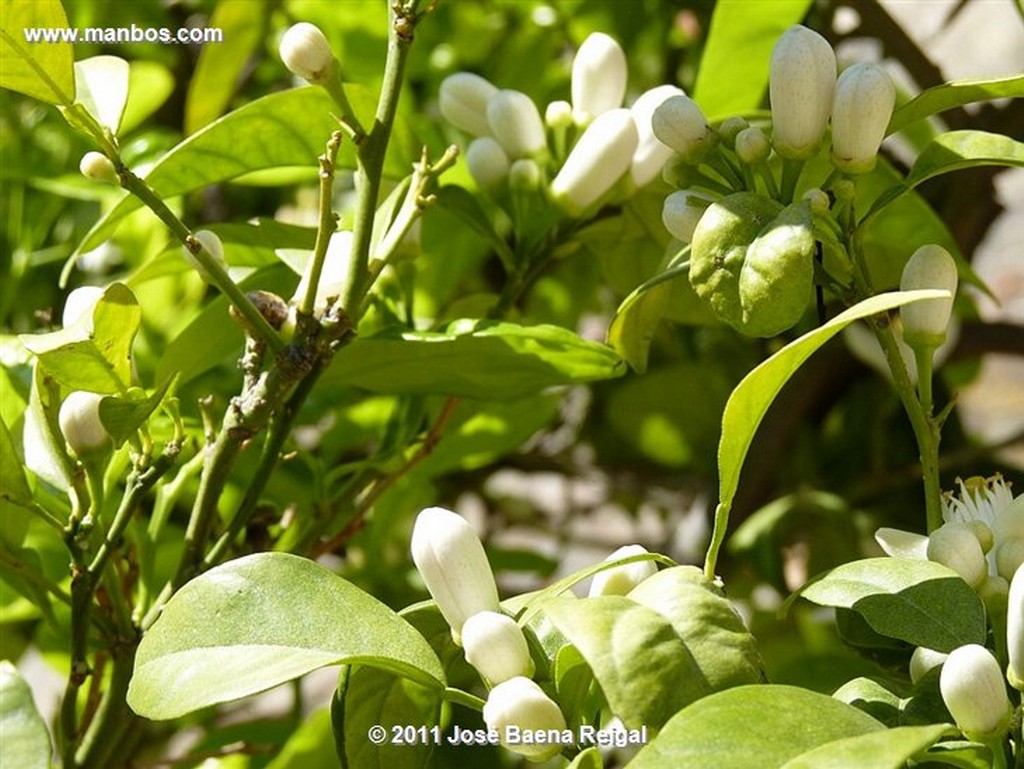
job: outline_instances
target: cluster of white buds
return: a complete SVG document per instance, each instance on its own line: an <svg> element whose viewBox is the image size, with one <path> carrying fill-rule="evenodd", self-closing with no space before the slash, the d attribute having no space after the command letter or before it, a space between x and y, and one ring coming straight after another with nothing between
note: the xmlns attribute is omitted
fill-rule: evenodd
<svg viewBox="0 0 1024 769"><path fill-rule="evenodd" d="M656 139L651 128L651 115L664 100L682 92L673 86L661 86L643 93L629 109L623 108L628 74L625 54L614 38L595 32L583 42L572 63L571 102L560 100L548 104L543 115L526 93L500 89L479 75L458 71L444 80L439 91L439 110L449 123L475 137L466 150L468 169L480 188L499 195L505 183L514 188L549 189L551 197L567 213L577 217L593 207L627 176L635 189L644 186L656 177L672 152ZM530 161L529 174L516 162L522 160Z"/></svg>
<svg viewBox="0 0 1024 769"><path fill-rule="evenodd" d="M100 418L99 409L103 396L96 393L84 391L73 391L64 400L58 413L58 424L68 446L74 455L82 459L105 452L111 445L111 439Z"/></svg>

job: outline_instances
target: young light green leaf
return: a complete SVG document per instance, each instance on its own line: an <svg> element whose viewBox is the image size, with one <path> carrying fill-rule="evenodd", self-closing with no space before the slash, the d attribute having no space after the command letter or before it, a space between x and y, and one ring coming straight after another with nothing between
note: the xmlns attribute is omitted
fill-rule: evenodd
<svg viewBox="0 0 1024 769"><path fill-rule="evenodd" d="M551 325L521 326L511 323L467 320L451 323L444 332L387 331L373 336L361 337L337 352L331 367L322 378L322 385L343 383L377 392L403 394L441 394L485 400L512 400L537 393L547 387L614 378L624 374L623 362L612 349L604 345L584 340L569 330Z"/></svg>
<svg viewBox="0 0 1024 769"><path fill-rule="evenodd" d="M342 663L357 663L381 668L434 688L443 687L445 679L441 664L425 639L403 619L367 593L311 561L290 554L271 552L246 556L214 568L190 581L174 595L140 644L126 700L136 713L152 719L168 719L266 690L322 667Z"/></svg>
<svg viewBox="0 0 1024 769"><path fill-rule="evenodd" d="M718 769L749 769L753 756L758 769L780 769L788 761L818 746L840 739L876 732L885 729L880 723L857 709L824 695L797 687L777 685L753 685L738 687L706 697L689 706L668 722L657 737L639 752L630 764L630 769L663 769L667 767L714 767Z"/></svg>
<svg viewBox="0 0 1024 769"><path fill-rule="evenodd" d="M660 728L680 709L708 694L711 690L697 663L669 621L657 612L622 596L602 596L588 599L563 598L544 603L542 610L585 658L602 689L612 713L620 718L627 728Z"/></svg>
<svg viewBox="0 0 1024 769"><path fill-rule="evenodd" d="M337 769L338 760L333 739L329 708L323 708L306 717L300 726L292 732L278 754L271 761L265 769Z"/></svg>
<svg viewBox="0 0 1024 769"><path fill-rule="evenodd" d="M638 374L646 372L649 349L658 325L670 308L676 283L688 287L689 261L684 261L668 268L645 282L631 292L618 307L607 332L607 341Z"/></svg>
<svg viewBox="0 0 1024 769"><path fill-rule="evenodd" d="M590 747L577 755L566 769L603 769L604 765L600 751L597 747Z"/></svg>
<svg viewBox="0 0 1024 769"><path fill-rule="evenodd" d="M839 566L805 587L796 594L820 605L848 608L861 615L871 628L882 635L946 653L965 644L983 644L986 633L985 609L979 597L956 572L940 564L925 560L881 557L856 561Z"/></svg>
<svg viewBox="0 0 1024 769"><path fill-rule="evenodd" d="M128 96L121 119L119 132L123 135L140 125L144 120L161 106L174 90L175 80L168 68L162 64L153 61L137 60L130 62Z"/></svg>
<svg viewBox="0 0 1024 769"><path fill-rule="evenodd" d="M81 103L100 125L110 129L112 133L117 134L128 96L130 70L128 62L120 57L108 55L99 55L75 62L76 102Z"/></svg>
<svg viewBox="0 0 1024 769"><path fill-rule="evenodd" d="M132 388L124 396L109 396L102 399L99 408L100 420L117 448L138 429L160 405L175 379L172 375L147 398L140 388Z"/></svg>
<svg viewBox="0 0 1024 769"><path fill-rule="evenodd" d="M14 665L5 660L0 662L0 747L0 763L5 767L17 767L21 769L49 769L51 750L50 739L46 724L35 705L30 687Z"/></svg>
<svg viewBox="0 0 1024 769"><path fill-rule="evenodd" d="M902 769L907 761L927 749L949 731L957 732L951 725L936 724L921 726L903 726L876 732L838 739L812 749L786 762L781 769L862 769L869 766L873 769Z"/></svg>
<svg viewBox="0 0 1024 769"><path fill-rule="evenodd" d="M977 102L1003 98L1017 98L1024 97L1024 74L1007 77L983 80L963 80L950 82L929 88L895 110L886 131L886 136L895 133L911 123L950 109Z"/></svg>
<svg viewBox="0 0 1024 769"><path fill-rule="evenodd" d="M73 44L62 37L69 31L68 23L60 0L33 0L33 2L5 2L0 23L0 86L13 90L55 105L70 106L74 100L75 85Z"/></svg>
<svg viewBox="0 0 1024 769"><path fill-rule="evenodd" d="M6 499L16 502L28 503L32 501L32 495L16 450L14 442L6 424L0 418L0 499Z"/></svg>
<svg viewBox="0 0 1024 769"><path fill-rule="evenodd" d="M49 484L62 491L68 488L69 480L61 455L65 453L64 440L56 421L56 416L59 403L51 403L49 390L45 385L45 375L38 361L33 367L33 374L28 406L25 413L22 437L22 444L26 467ZM52 420L48 418L50 414L54 415Z"/></svg>

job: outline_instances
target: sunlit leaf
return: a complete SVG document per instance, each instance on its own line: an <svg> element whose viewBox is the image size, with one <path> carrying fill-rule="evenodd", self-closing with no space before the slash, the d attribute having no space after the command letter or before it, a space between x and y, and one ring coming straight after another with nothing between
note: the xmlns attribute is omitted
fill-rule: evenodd
<svg viewBox="0 0 1024 769"><path fill-rule="evenodd" d="M51 765L50 759L51 747L46 724L36 707L28 684L12 663L5 660L0 662L0 747L0 762L3 766L21 769L48 769Z"/></svg>
<svg viewBox="0 0 1024 769"><path fill-rule="evenodd" d="M28 2L4 2L3 13L0 17L0 86L13 90L55 105L69 106L74 101L75 83L73 60L73 44L60 37L70 29L60 0L32 0ZM53 37L47 41L40 37L33 41L28 40L27 35L45 32Z"/></svg>
<svg viewBox="0 0 1024 769"><path fill-rule="evenodd" d="M121 120L120 133L125 134L138 126L155 111L160 108L173 91L175 83L173 75L164 65L154 61L136 60L130 62L128 97Z"/></svg>
<svg viewBox="0 0 1024 769"><path fill-rule="evenodd" d="M1024 74L985 80L964 80L945 83L929 88L895 110L885 134L891 134L916 121L958 107L977 102L1003 98L1017 98L1024 97Z"/></svg>
<svg viewBox="0 0 1024 769"><path fill-rule="evenodd" d="M836 740L817 747L785 763L781 769L860 769L869 766L873 769L902 769L908 760L927 749L948 731L955 731L952 727L940 724L924 726L905 726Z"/></svg>

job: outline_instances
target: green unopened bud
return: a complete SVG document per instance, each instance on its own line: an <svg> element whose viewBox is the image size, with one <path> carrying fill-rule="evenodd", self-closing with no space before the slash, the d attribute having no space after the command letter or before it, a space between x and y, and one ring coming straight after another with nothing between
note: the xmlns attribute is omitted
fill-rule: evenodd
<svg viewBox="0 0 1024 769"><path fill-rule="evenodd" d="M525 732L538 732L552 730L564 730L566 726L564 717L556 703L530 678L520 676L501 683L492 689L483 708L483 717L488 729L497 731L502 744L511 751L527 757L531 761L544 761L558 754L562 747L560 743L535 743L516 740L515 737Z"/></svg>
<svg viewBox="0 0 1024 769"><path fill-rule="evenodd" d="M851 174L865 173L873 169L876 163L878 151L890 120L895 102L895 87L891 78L882 67L869 63L860 63L852 66L841 74L836 84L832 110L832 161L837 168Z"/></svg>
<svg viewBox="0 0 1024 769"><path fill-rule="evenodd" d="M81 174L91 180L117 184L119 180L117 172L114 165L108 157L100 152L91 151L84 154L79 165Z"/></svg>
<svg viewBox="0 0 1024 769"><path fill-rule="evenodd" d="M443 117L457 128L475 136L488 136L491 132L487 117L487 104L498 92L498 88L481 76L467 72L458 72L445 78L439 89L439 109Z"/></svg>
<svg viewBox="0 0 1024 769"><path fill-rule="evenodd" d="M481 542L467 521L455 513L438 507L426 508L417 516L411 540L412 558L427 588L450 627L456 643L461 643L462 626L468 618L482 611L499 611L498 595L493 575Z"/></svg>
<svg viewBox="0 0 1024 769"><path fill-rule="evenodd" d="M467 619L462 628L462 641L466 659L492 686L518 676L532 677L535 668L523 630L512 618L497 612L485 611L478 613Z"/></svg>
<svg viewBox="0 0 1024 769"><path fill-rule="evenodd" d="M572 150L550 186L553 199L573 215L577 215L604 195L629 169L639 140L636 125L629 111L625 109L614 109L602 114L589 125Z"/></svg>
<svg viewBox="0 0 1024 769"><path fill-rule="evenodd" d="M111 444L110 436L101 422L99 414L99 406L103 396L99 394L85 391L74 391L66 397L61 406L58 417L59 426L69 448L77 457L82 458L105 451Z"/></svg>
<svg viewBox="0 0 1024 769"><path fill-rule="evenodd" d="M473 140L469 145L466 152L466 163L471 175L481 189L487 190L496 186L505 179L509 170L509 158L500 144L488 135Z"/></svg>
<svg viewBox="0 0 1024 769"><path fill-rule="evenodd" d="M662 220L666 228L672 236L685 243L689 243L700 220L711 201L690 190L680 190L667 196L664 203L662 213Z"/></svg>
<svg viewBox="0 0 1024 769"><path fill-rule="evenodd" d="M832 107L833 92L836 84L836 59L831 46L820 34L800 25L788 28L774 45L770 66L770 98L773 124L772 141L778 154L786 158L805 159L814 154L823 136Z"/></svg>
<svg viewBox="0 0 1024 769"><path fill-rule="evenodd" d="M744 118L738 116L734 116L726 119L719 125L718 132L723 143L730 148L735 148L735 141L740 132L749 127L749 122Z"/></svg>
<svg viewBox="0 0 1024 769"><path fill-rule="evenodd" d="M603 113L622 106L627 84L627 62L623 50L615 40L606 34L596 32L589 35L580 47L573 61L571 83L571 95L574 119L577 124L584 126Z"/></svg>
<svg viewBox="0 0 1024 769"><path fill-rule="evenodd" d="M707 121L699 106L685 94L679 94L669 98L656 108L652 117L652 130L657 139L676 152L685 160L696 162L717 143L718 137Z"/></svg>
<svg viewBox="0 0 1024 769"><path fill-rule="evenodd" d="M916 647L910 659L909 670L912 683L916 685L929 671L942 665L948 657L948 655L925 647Z"/></svg>
<svg viewBox="0 0 1024 769"><path fill-rule="evenodd" d="M812 214L816 216L823 216L827 214L830 208L830 201L827 193L819 188L810 188L802 195L802 199L806 200L810 203Z"/></svg>
<svg viewBox="0 0 1024 769"><path fill-rule="evenodd" d="M918 248L907 262L901 277L900 289L904 291L919 289L943 289L949 291L950 297L923 300L903 306L900 310L904 341L912 347L937 348L945 341L958 282L956 263L948 251L937 245L930 244Z"/></svg>
<svg viewBox="0 0 1024 769"><path fill-rule="evenodd" d="M735 150L741 161L749 165L758 164L766 161L770 153L770 144L767 136L760 128L750 127L739 132L735 138Z"/></svg>
<svg viewBox="0 0 1024 769"><path fill-rule="evenodd" d="M1024 564L1017 568L1010 584L1007 612L1007 648L1009 660L1007 671L1007 678L1012 687L1024 693Z"/></svg>
<svg viewBox="0 0 1024 769"><path fill-rule="evenodd" d="M652 126L653 112L669 98L683 93L679 88L669 85L663 85L651 89L642 94L630 108L638 133L638 144L634 153L630 169L630 175L636 188L644 187L656 177L672 156L672 151L655 137Z"/></svg>
<svg viewBox="0 0 1024 769"><path fill-rule="evenodd" d="M534 191L540 187L541 179L541 172L537 163L531 159L525 158L514 161L509 168L509 185L511 189L522 191Z"/></svg>
<svg viewBox="0 0 1024 769"><path fill-rule="evenodd" d="M927 552L928 559L946 566L956 572L973 588L980 588L988 577L987 561L977 538L966 524L958 522L949 522L936 529L929 537Z"/></svg>
<svg viewBox="0 0 1024 769"><path fill-rule="evenodd" d="M988 649L978 644L968 644L952 651L944 664L940 677L940 691L947 708L961 730L970 739L980 741L990 741L1006 734L1012 718L1013 710L1007 695L1004 678L998 662Z"/></svg>
<svg viewBox="0 0 1024 769"><path fill-rule="evenodd" d="M208 255L216 262L226 269L226 263L224 257L223 245L219 237L210 230L201 230L193 233L192 238L200 243ZM199 274L205 281L211 282L211 275L188 246L182 246L182 252L185 259Z"/></svg>
<svg viewBox="0 0 1024 769"><path fill-rule="evenodd" d="M325 83L334 65L334 56L329 43L323 33L316 25L306 22L300 22L290 27L285 33L280 42L279 51L282 61L291 72L313 84Z"/></svg>
<svg viewBox="0 0 1024 769"><path fill-rule="evenodd" d="M650 560L645 560L608 569L595 574L588 595L590 597L609 595L625 595L643 581L658 572L656 563ZM614 552L605 559L606 563L615 562L629 557L649 553L643 546L636 544L621 547Z"/></svg>
<svg viewBox="0 0 1024 769"><path fill-rule="evenodd" d="M499 142L511 158L516 158L532 156L540 152L546 145L544 124L533 100L526 94L513 90L501 90L490 99L487 106L487 118L491 133Z"/></svg>

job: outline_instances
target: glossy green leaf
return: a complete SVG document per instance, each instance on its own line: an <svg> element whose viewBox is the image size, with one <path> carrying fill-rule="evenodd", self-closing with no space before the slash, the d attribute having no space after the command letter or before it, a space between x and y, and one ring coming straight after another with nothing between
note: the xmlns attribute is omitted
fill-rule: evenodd
<svg viewBox="0 0 1024 769"><path fill-rule="evenodd" d="M486 400L511 400L534 394L548 387L614 378L624 374L623 362L609 347L582 339L567 329L549 325L521 326L512 323L466 320L451 323L444 332L387 332L357 339L337 353L331 367L322 378L323 382L344 383L377 392L401 394L440 394Z"/></svg>
<svg viewBox="0 0 1024 769"><path fill-rule="evenodd" d="M99 55L75 62L76 102L80 103L96 120L100 125L110 129L112 133L117 134L128 96L130 72L129 62L119 57L108 55Z"/></svg>
<svg viewBox="0 0 1024 769"><path fill-rule="evenodd" d="M1005 98L1017 98L1024 97L1024 74L1006 77L983 80L968 80L954 81L929 88L895 110L885 134L891 134L916 121L954 108L981 101Z"/></svg>
<svg viewBox="0 0 1024 769"><path fill-rule="evenodd" d="M500 257L507 270L512 270L516 258L508 245L495 229L491 220L484 211L476 197L461 187L453 185L445 185L436 191L438 205L456 216L465 224L486 240Z"/></svg>
<svg viewBox="0 0 1024 769"><path fill-rule="evenodd" d="M940 564L925 560L881 557L856 561L837 567L799 591L798 595L821 605L848 608L860 614L872 629L885 636L943 652L949 652L963 644L984 644L986 633L985 610L980 598L955 572Z"/></svg>
<svg viewBox="0 0 1024 769"><path fill-rule="evenodd" d="M23 335L19 337L25 347L35 354L44 371L62 385L72 390L84 390L100 393L124 392L131 383L131 346L141 322L141 310L133 293L123 284L115 283L107 288L95 307L91 319L85 318L69 328L42 335Z"/></svg>
<svg viewBox="0 0 1024 769"><path fill-rule="evenodd" d="M943 766L951 766L960 769L993 769L993 760L991 749L983 744L958 740L948 740L935 745L920 757L921 762L934 760Z"/></svg>
<svg viewBox="0 0 1024 769"><path fill-rule="evenodd" d="M333 739L329 709L323 708L306 717L302 724L294 731L282 747L280 752L267 764L266 769L337 769L338 762Z"/></svg>
<svg viewBox="0 0 1024 769"><path fill-rule="evenodd" d="M770 55L776 41L789 26L802 22L813 0L761 0L754 4L746 0L720 0L715 6L693 93L693 97L711 120L718 120L738 112L748 112L760 108L768 83Z"/></svg>
<svg viewBox="0 0 1024 769"><path fill-rule="evenodd" d="M864 676L850 680L831 694L836 699L858 708L887 726L892 727L899 725L902 708L904 704L903 700L880 683Z"/></svg>
<svg viewBox="0 0 1024 769"><path fill-rule="evenodd" d="M669 621L657 612L621 596L603 596L586 599L564 598L543 604L543 612L583 655L601 687L612 713L620 718L626 727L658 729L683 707L709 693L710 689L695 660Z"/></svg>
<svg viewBox="0 0 1024 769"><path fill-rule="evenodd" d="M566 769L603 769L604 765L600 751L597 747L590 747L585 750L576 756Z"/></svg>
<svg viewBox="0 0 1024 769"><path fill-rule="evenodd" d="M629 765L631 769L664 769L668 767L713 767L717 769L749 769L753 763L760 769L779 769L788 761L814 748L836 740L872 733L885 729L880 723L858 710L825 695L796 687L776 685L738 687L703 698L676 715L650 744L641 750Z"/></svg>
<svg viewBox="0 0 1024 769"><path fill-rule="evenodd" d="M0 418L0 499L6 499L17 502L31 502L32 496L13 439L6 424Z"/></svg>
<svg viewBox="0 0 1024 769"><path fill-rule="evenodd" d="M28 405L25 414L22 436L25 466L41 479L60 490L66 490L69 484L67 475L61 459L61 453L66 451L63 438L56 423L56 413L59 403L52 403L50 393L45 384L46 376L38 362L33 368L33 375ZM55 416L52 420L47 417L51 413Z"/></svg>
<svg viewBox="0 0 1024 769"><path fill-rule="evenodd" d="M381 668L434 688L443 686L444 674L438 659L422 636L389 608L350 583L309 560L285 553L258 553L220 565L190 581L174 595L139 646L126 700L135 712L152 719L170 719L215 704L258 693L322 667L342 663L357 663Z"/></svg>
<svg viewBox="0 0 1024 769"><path fill-rule="evenodd" d="M175 81L173 76L166 66L155 61L135 60L130 62L128 96L121 120L120 131L122 135L139 126L145 119L162 106L174 89Z"/></svg>
<svg viewBox="0 0 1024 769"><path fill-rule="evenodd" d="M785 763L782 769L862 769L869 766L873 769L902 769L908 760L923 752L952 728L942 724L923 726L906 726L839 739L817 747Z"/></svg>
<svg viewBox="0 0 1024 769"><path fill-rule="evenodd" d="M51 104L68 106L74 101L75 85L72 43L61 40L60 36L69 26L60 0L33 0L29 2L5 2L0 20L0 87L11 89ZM52 38L48 42L40 35L45 30ZM27 35L37 35L34 43L27 40Z"/></svg>
<svg viewBox="0 0 1024 769"><path fill-rule="evenodd" d="M48 769L51 765L50 759L51 747L46 723L36 708L29 685L11 662L0 660L0 748L0 766L22 769Z"/></svg>
<svg viewBox="0 0 1024 769"><path fill-rule="evenodd" d="M794 341L759 365L738 384L727 402L722 422L722 435L718 452L720 505L727 515L738 486L740 472L751 442L761 421L775 397L789 379L811 354L853 321L918 300L939 297L946 292L926 291L883 293L863 301Z"/></svg>
<svg viewBox="0 0 1024 769"><path fill-rule="evenodd" d="M173 382L175 377L169 378L148 397L138 388L134 388L123 396L109 396L102 399L99 408L100 419L117 448L141 427L162 402Z"/></svg>

